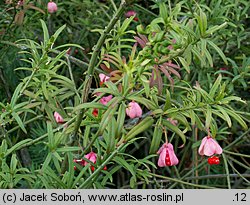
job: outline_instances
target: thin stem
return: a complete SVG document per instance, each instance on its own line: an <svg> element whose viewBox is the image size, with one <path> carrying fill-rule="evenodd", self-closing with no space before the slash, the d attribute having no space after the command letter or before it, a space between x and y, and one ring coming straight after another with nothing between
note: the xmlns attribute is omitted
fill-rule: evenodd
<svg viewBox="0 0 250 205"><path fill-rule="evenodd" d="M248 130L234 140L234 141L224 148L226 150L230 148L236 144L241 140L242 140L242 138L250 132L250 127Z"/></svg>
<svg viewBox="0 0 250 205"><path fill-rule="evenodd" d="M95 66L100 50L103 45L108 34L113 28L116 23L119 19L120 17L123 13L125 9L126 3L124 0L122 0L120 6L116 12L114 16L110 22L101 35L95 47L92 55L90 61L87 72L87 75L85 79L82 98L82 103L83 103L87 102L88 96L91 86L91 84L94 72ZM75 139L79 129L84 113L84 109L83 109L78 113L72 137L73 141Z"/></svg>
<svg viewBox="0 0 250 205"><path fill-rule="evenodd" d="M202 185L195 184L187 182L174 178L163 176L156 174L151 173L152 176L156 176L155 177L164 179L178 183L179 183L195 187L209 189L216 188L214 187L213 187Z"/></svg>
<svg viewBox="0 0 250 205"><path fill-rule="evenodd" d="M194 180L192 179L200 180L208 178L214 179L227 177L227 175L225 174L217 174L215 175L207 175L195 177L187 177L186 180ZM237 174L229 174L230 178L240 178L241 176L246 178L250 178L250 174L243 174L240 176ZM155 184L156 182L160 183L164 182L167 183L171 180L149 180L150 185L151 184ZM130 185L125 185L121 187L121 189L125 189L130 188ZM137 185L141 185L147 183L144 181L141 181L137 182Z"/></svg>
<svg viewBox="0 0 250 205"><path fill-rule="evenodd" d="M124 146L126 144L121 144L117 149L113 151L105 161L96 169L94 173L89 176L84 182L85 183L81 184L79 188L81 189L82 188L87 188L89 184L92 180L94 178L100 173L107 164L110 161L115 157Z"/></svg>
<svg viewBox="0 0 250 205"><path fill-rule="evenodd" d="M0 78L2 82L6 92L7 96L10 101L11 98L11 94L8 84L5 79L4 74L2 70L2 67L0 67Z"/></svg>
<svg viewBox="0 0 250 205"><path fill-rule="evenodd" d="M239 156L243 157L250 158L250 155L247 155L239 153L235 153L227 150L224 150L222 151L228 154Z"/></svg>
<svg viewBox="0 0 250 205"><path fill-rule="evenodd" d="M224 155L226 154L222 154L223 159L224 161L225 167L227 178L228 189L231 189L231 184L229 174L229 170L226 156Z"/></svg>
<svg viewBox="0 0 250 205"><path fill-rule="evenodd" d="M181 178L180 180L183 180L184 179L189 175L193 173L193 170L191 170L182 177ZM207 161L204 161L200 163L195 169L198 169L203 166L206 162ZM177 184L177 182L176 182L168 188L170 188L170 189L176 186Z"/></svg>
<svg viewBox="0 0 250 205"><path fill-rule="evenodd" d="M36 67L32 72L24 86L20 92L18 96L18 98L21 97L21 96L25 90L28 86L33 77L38 69Z"/></svg>
<svg viewBox="0 0 250 205"><path fill-rule="evenodd" d="M76 86L73 74L70 61L68 57L66 57L68 65L68 66L70 77L74 85L74 89L76 94L79 99L81 99L81 98L76 87Z"/></svg>
<svg viewBox="0 0 250 205"><path fill-rule="evenodd" d="M179 180L181 178L178 170L176 167L177 166L173 166L175 171L178 178ZM182 187L180 188L185 189L185 186L182 184L179 185ZM197 184L198 184L198 183L197 182Z"/></svg>

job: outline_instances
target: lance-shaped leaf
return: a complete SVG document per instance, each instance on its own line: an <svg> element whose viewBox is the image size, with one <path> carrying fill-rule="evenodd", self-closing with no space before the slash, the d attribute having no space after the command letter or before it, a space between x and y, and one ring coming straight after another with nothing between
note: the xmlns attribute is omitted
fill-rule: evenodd
<svg viewBox="0 0 250 205"><path fill-rule="evenodd" d="M161 123L161 119L159 119L156 124L155 128L154 129L153 137L151 142L150 149L149 153L151 154L155 154L156 152L159 148L162 136L163 131L162 130Z"/></svg>
<svg viewBox="0 0 250 205"><path fill-rule="evenodd" d="M242 126L245 131L246 129L247 131L248 127L245 122L241 117L241 116L234 112L234 111L227 108L224 108L224 109L227 113L229 115L233 118Z"/></svg>
<svg viewBox="0 0 250 205"><path fill-rule="evenodd" d="M213 98L214 98L216 92L219 86L222 79L222 75L219 75L212 87L209 93L210 97Z"/></svg>
<svg viewBox="0 0 250 205"><path fill-rule="evenodd" d="M183 142L184 145L186 142L186 137L180 129L176 126L172 124L167 120L163 119L162 121L163 122L161 123L173 132L180 136Z"/></svg>
<svg viewBox="0 0 250 205"><path fill-rule="evenodd" d="M130 130L127 134L124 139L126 140L124 141L127 141L133 138L137 135L145 131L150 127L151 127L154 121L152 117L149 116L144 119L138 124Z"/></svg>
<svg viewBox="0 0 250 205"><path fill-rule="evenodd" d="M121 135L124 124L125 119L126 115L126 107L122 102L122 105L121 103L118 111L117 122L116 138L117 137L119 137Z"/></svg>

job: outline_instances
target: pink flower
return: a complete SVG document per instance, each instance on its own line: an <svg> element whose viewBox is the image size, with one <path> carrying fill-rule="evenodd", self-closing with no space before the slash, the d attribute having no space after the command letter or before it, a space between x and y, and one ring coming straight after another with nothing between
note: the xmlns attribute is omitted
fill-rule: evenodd
<svg viewBox="0 0 250 205"><path fill-rule="evenodd" d="M94 163L96 163L97 155L96 153L92 151L92 152L89 153L84 156L84 158L85 158ZM85 166L89 163L85 161L81 164L84 166Z"/></svg>
<svg viewBox="0 0 250 205"><path fill-rule="evenodd" d="M227 71L229 69L225 67L221 67L223 68L220 68L220 70L224 70Z"/></svg>
<svg viewBox="0 0 250 205"><path fill-rule="evenodd" d="M171 119L173 118L167 118L167 119L172 125L177 126L178 121L176 120Z"/></svg>
<svg viewBox="0 0 250 205"><path fill-rule="evenodd" d="M58 7L57 9L57 4L52 1L50 2L49 2L47 6L48 10L49 13L53 13L57 11Z"/></svg>
<svg viewBox="0 0 250 205"><path fill-rule="evenodd" d="M100 82L100 86L104 85L102 84L106 82L111 78L107 76L106 75L101 73L100 75L99 73Z"/></svg>
<svg viewBox="0 0 250 205"><path fill-rule="evenodd" d="M138 14L133 10L129 10L129 11L125 13L125 17L128 18L132 16L135 16ZM136 21L140 20L136 17L133 17L135 18L132 20Z"/></svg>
<svg viewBox="0 0 250 205"><path fill-rule="evenodd" d="M200 155L212 156L212 155L216 154L220 154L222 153L222 149L219 144L218 144L216 140L215 140L211 137L209 136L207 136L203 138L200 146L198 151Z"/></svg>
<svg viewBox="0 0 250 205"><path fill-rule="evenodd" d="M125 17L130 18L128 17L135 16L136 16L137 13L133 10L130 10L125 13Z"/></svg>
<svg viewBox="0 0 250 205"><path fill-rule="evenodd" d="M96 163L97 155L96 153L92 151L92 152L89 153L84 156L84 158L85 158L94 163L95 165ZM79 159L74 159L73 162L79 164L83 166L85 166L89 163L84 160L85 159L81 159L77 160ZM91 164L90 168L93 172L95 169L96 168L92 165ZM106 165L103 169L103 170L107 170L107 166ZM74 170L77 170L77 168L78 167L74 166Z"/></svg>
<svg viewBox="0 0 250 205"><path fill-rule="evenodd" d="M160 155L158 161L158 165L159 167L170 166L176 165L180 162L179 161L175 154L173 149L173 145L170 143L164 143L160 149L158 150L157 154L159 154Z"/></svg>
<svg viewBox="0 0 250 205"><path fill-rule="evenodd" d="M110 96L103 97L100 99L100 103L104 105L108 105L106 104L111 100L113 96L112 95L108 95Z"/></svg>
<svg viewBox="0 0 250 205"><path fill-rule="evenodd" d="M64 123L64 119L63 118L58 112L54 112L54 117L56 121L56 122L61 124Z"/></svg>
<svg viewBox="0 0 250 205"><path fill-rule="evenodd" d="M126 108L126 114L132 119L137 117L141 117L142 115L142 110L138 103L137 103L133 101L129 103L128 108Z"/></svg>

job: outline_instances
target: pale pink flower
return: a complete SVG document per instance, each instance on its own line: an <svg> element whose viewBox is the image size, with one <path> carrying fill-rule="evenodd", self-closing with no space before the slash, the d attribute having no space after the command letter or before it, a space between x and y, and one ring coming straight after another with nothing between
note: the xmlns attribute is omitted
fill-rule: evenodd
<svg viewBox="0 0 250 205"><path fill-rule="evenodd" d="M106 104L114 97L112 95L108 95L110 96L103 97L100 99L100 103L104 105L108 105Z"/></svg>
<svg viewBox="0 0 250 205"><path fill-rule="evenodd" d="M57 9L57 4L54 2L52 1L48 3L47 8L49 13L53 13L57 11L58 7Z"/></svg>
<svg viewBox="0 0 250 205"><path fill-rule="evenodd" d="M177 126L178 121L176 120L171 119L173 118L167 118L167 119L172 125Z"/></svg>
<svg viewBox="0 0 250 205"><path fill-rule="evenodd" d="M63 118L58 112L54 112L54 117L57 123L64 123L64 119Z"/></svg>
<svg viewBox="0 0 250 205"><path fill-rule="evenodd" d="M200 155L201 155L211 156L215 154L220 154L222 153L222 149L216 140L215 140L211 137L209 136L207 136L203 138L200 146L198 151Z"/></svg>
<svg viewBox="0 0 250 205"><path fill-rule="evenodd" d="M96 153L92 151L92 152L89 153L84 156L84 158L85 158L94 163L95 164L96 163L97 155ZM82 165L83 163L83 166L85 166L89 163L85 161L83 161Z"/></svg>
<svg viewBox="0 0 250 205"><path fill-rule="evenodd" d="M137 117L141 117L142 115L142 110L139 104L133 101L129 103L128 108L126 108L126 114L132 119Z"/></svg>
<svg viewBox="0 0 250 205"><path fill-rule="evenodd" d="M130 10L125 13L125 17L127 18L132 17L130 16L136 16L137 14L134 10ZM137 21L140 20L136 17L133 17L135 18L132 20Z"/></svg>
<svg viewBox="0 0 250 205"><path fill-rule="evenodd" d="M128 17L135 16L137 14L134 10L130 10L125 13L125 17L130 18Z"/></svg>
<svg viewBox="0 0 250 205"><path fill-rule="evenodd" d="M101 73L102 74L99 74L100 81L100 85L101 85L106 82L111 78L107 76L106 75Z"/></svg>
<svg viewBox="0 0 250 205"><path fill-rule="evenodd" d="M173 149L173 145L170 143L164 143L160 149L158 150L157 154L160 155L158 161L158 165L159 167L170 166L177 165L179 162L178 158L176 156Z"/></svg>

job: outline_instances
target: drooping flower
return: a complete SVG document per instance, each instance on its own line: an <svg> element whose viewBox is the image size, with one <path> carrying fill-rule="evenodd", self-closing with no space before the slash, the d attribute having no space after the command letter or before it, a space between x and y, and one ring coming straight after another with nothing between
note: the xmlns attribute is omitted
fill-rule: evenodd
<svg viewBox="0 0 250 205"><path fill-rule="evenodd" d="M48 3L47 8L49 13L53 13L56 12L58 8L57 9L57 4L55 2L51 1L49 2Z"/></svg>
<svg viewBox="0 0 250 205"><path fill-rule="evenodd" d="M92 163L96 164L97 156L97 154L95 152L91 151L91 152L85 155L84 158L85 158L92 162ZM78 159L80 160L74 159L73 162L77 163L83 166L87 166L86 165L90 163L88 162L83 159ZM91 164L90 168L93 172L95 169L96 168L92 165ZM103 169L103 170L107 170L107 166L106 165ZM75 165L74 168L75 171L77 169Z"/></svg>
<svg viewBox="0 0 250 205"><path fill-rule="evenodd" d="M109 96L103 97L100 99L100 103L104 105L108 105L106 104L114 97L111 95L107 95Z"/></svg>
<svg viewBox="0 0 250 205"><path fill-rule="evenodd" d="M63 118L58 112L54 112L54 117L56 121L56 122L61 124L64 123L64 119Z"/></svg>
<svg viewBox="0 0 250 205"><path fill-rule="evenodd" d="M136 17L137 14L134 10L130 10L125 13L125 17L130 18L128 17L135 16L133 20L136 21L140 20Z"/></svg>
<svg viewBox="0 0 250 205"><path fill-rule="evenodd" d="M207 136L203 138L200 146L198 151L200 155L211 156L215 154L220 154L222 153L222 149L216 140L214 140L211 136Z"/></svg>
<svg viewBox="0 0 250 205"><path fill-rule="evenodd" d="M97 155L95 152L91 151L91 152L85 155L84 158L85 158L94 163L96 163ZM85 161L83 162L83 166L85 166L89 163L86 161Z"/></svg>
<svg viewBox="0 0 250 205"><path fill-rule="evenodd" d="M129 103L128 108L126 108L126 114L132 119L137 117L141 117L142 115L142 110L139 104L133 101Z"/></svg>
<svg viewBox="0 0 250 205"><path fill-rule="evenodd" d="M159 167L170 166L176 165L180 162L179 161L175 154L173 149L173 145L170 143L164 143L160 149L158 150L157 154L159 154L160 155L158 161L158 165Z"/></svg>
<svg viewBox="0 0 250 205"><path fill-rule="evenodd" d="M223 67L221 67L220 70L227 71L228 69L229 68Z"/></svg>
<svg viewBox="0 0 250 205"><path fill-rule="evenodd" d="M172 125L177 126L178 121L176 120L171 119L173 118L167 118L167 119Z"/></svg>
<svg viewBox="0 0 250 205"><path fill-rule="evenodd" d="M217 165L221 162L220 161L219 157L215 156L211 156L213 157L208 158L208 164L213 165Z"/></svg>
<svg viewBox="0 0 250 205"><path fill-rule="evenodd" d="M99 73L100 82L100 86L101 86L111 78L105 75L106 74L101 73L100 75Z"/></svg>

